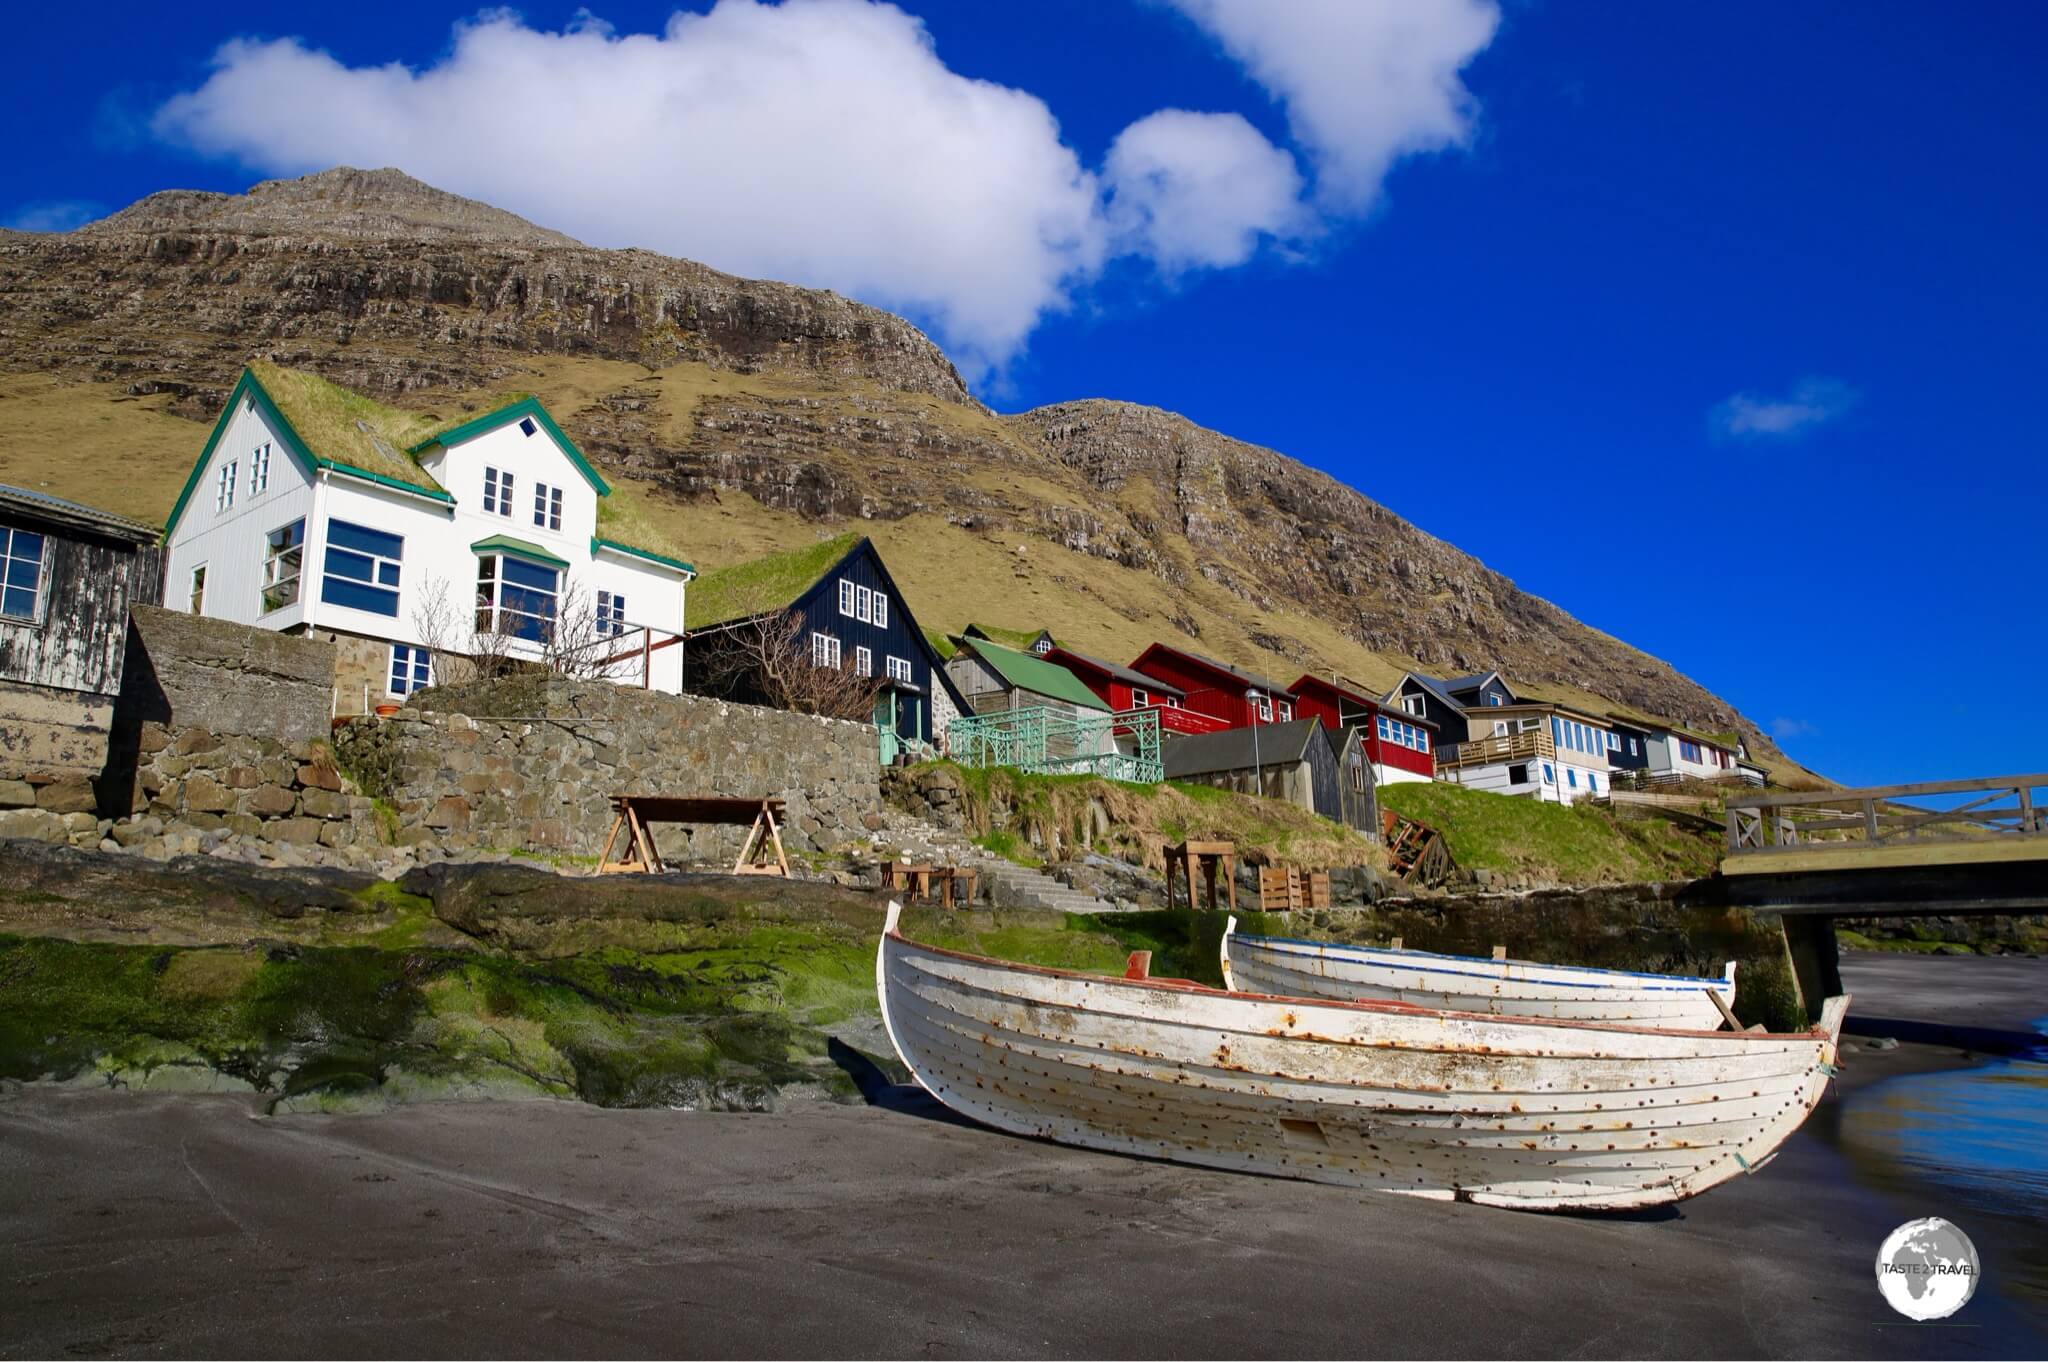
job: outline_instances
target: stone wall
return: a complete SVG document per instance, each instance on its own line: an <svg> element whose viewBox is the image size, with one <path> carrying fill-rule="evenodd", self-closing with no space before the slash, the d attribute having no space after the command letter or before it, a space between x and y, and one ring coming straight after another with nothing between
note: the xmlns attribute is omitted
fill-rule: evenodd
<svg viewBox="0 0 2048 1362"><path fill-rule="evenodd" d="M92 810L95 806L93 783L106 763L115 698L106 695L0 680L0 808L41 807L63 812Z"/></svg>
<svg viewBox="0 0 2048 1362"><path fill-rule="evenodd" d="M379 818L374 801L355 790L335 766L327 741L316 739L287 744L270 737L216 733L204 727L149 724L142 730L137 778L141 808L137 817L113 823L106 831L115 844L163 857L208 850L237 839L249 858L297 863L319 860L366 867L389 860L385 822Z"/></svg>
<svg viewBox="0 0 2048 1362"><path fill-rule="evenodd" d="M392 837L399 846L433 845L453 854L495 848L595 857L601 850L612 818L607 799L615 793L782 798L788 802L784 844L791 852L826 850L881 825L877 734L872 726L690 696L673 696L597 681L527 678L484 686L426 691L393 719L352 721L334 730L337 764L389 810ZM664 857L712 862L734 853L744 829L663 827L655 835Z"/></svg>

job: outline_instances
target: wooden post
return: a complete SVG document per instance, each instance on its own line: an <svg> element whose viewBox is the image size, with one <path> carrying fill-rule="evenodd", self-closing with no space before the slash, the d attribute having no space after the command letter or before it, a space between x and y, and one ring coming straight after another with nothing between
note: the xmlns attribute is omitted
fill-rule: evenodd
<svg viewBox="0 0 2048 1362"><path fill-rule="evenodd" d="M651 689L651 630L643 626L642 631L643 638L642 649L643 675L643 689Z"/></svg>

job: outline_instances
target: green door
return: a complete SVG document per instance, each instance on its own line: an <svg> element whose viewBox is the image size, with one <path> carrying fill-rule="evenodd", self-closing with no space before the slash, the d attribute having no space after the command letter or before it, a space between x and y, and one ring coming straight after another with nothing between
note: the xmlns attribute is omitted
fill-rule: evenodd
<svg viewBox="0 0 2048 1362"><path fill-rule="evenodd" d="M879 755L881 764L885 766L893 764L898 753L898 740L895 728L895 691L886 689L877 698L874 711L874 722L878 731Z"/></svg>

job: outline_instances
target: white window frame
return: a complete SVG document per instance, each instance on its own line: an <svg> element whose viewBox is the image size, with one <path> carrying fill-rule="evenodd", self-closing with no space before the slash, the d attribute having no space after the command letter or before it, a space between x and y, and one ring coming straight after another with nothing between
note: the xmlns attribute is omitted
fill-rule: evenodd
<svg viewBox="0 0 2048 1362"><path fill-rule="evenodd" d="M889 622L888 597L884 592L877 590L872 593L872 623L878 627L887 627Z"/></svg>
<svg viewBox="0 0 2048 1362"><path fill-rule="evenodd" d="M516 480L513 474L486 464L484 471L484 487L482 505L484 513L510 518Z"/></svg>
<svg viewBox="0 0 2048 1362"><path fill-rule="evenodd" d="M873 655L870 647L857 645L855 649L855 670L858 675L865 676L873 676Z"/></svg>
<svg viewBox="0 0 2048 1362"><path fill-rule="evenodd" d="M253 449L251 455L251 473L249 492L252 497L266 491L272 451L272 444L266 441Z"/></svg>
<svg viewBox="0 0 2048 1362"><path fill-rule="evenodd" d="M36 579L32 592L31 611L27 616L13 615L0 615L0 620L19 625L39 625L43 619L44 589L49 577L48 566L51 538L47 531L26 529L12 524L4 527L8 550L4 558L0 558L0 586L11 575L13 563L33 563L36 568ZM42 544L35 559L13 553L14 536L23 534L34 535Z"/></svg>
<svg viewBox="0 0 2048 1362"><path fill-rule="evenodd" d="M855 618L862 623L873 623L873 601L875 594L871 589L865 586L855 586Z"/></svg>
<svg viewBox="0 0 2048 1362"><path fill-rule="evenodd" d="M433 666L432 651L422 646L393 643L387 660L386 677L386 695L401 698L433 685ZM402 651L407 653L405 686L401 689L397 683L400 665L397 655ZM423 663L426 675L423 680L416 676Z"/></svg>
<svg viewBox="0 0 2048 1362"><path fill-rule="evenodd" d="M259 596L259 614L266 615L299 603L302 598L305 542L305 517L300 517L266 533ZM297 542L281 552L277 549L276 538L294 529L298 531ZM271 604L272 596L286 586L290 588L290 597ZM280 570L288 554L297 556L288 575Z"/></svg>
<svg viewBox="0 0 2048 1362"><path fill-rule="evenodd" d="M1402 709L1409 714L1420 716L1426 713L1426 699L1420 695L1410 694L1402 696Z"/></svg>
<svg viewBox="0 0 2048 1362"><path fill-rule="evenodd" d="M233 507L236 495L238 475L238 461L230 460L221 465L217 476L216 503L216 512L225 512Z"/></svg>
<svg viewBox="0 0 2048 1362"><path fill-rule="evenodd" d="M854 618L855 602L855 584L848 579L842 578L838 580L838 602L840 616Z"/></svg>
<svg viewBox="0 0 2048 1362"><path fill-rule="evenodd" d="M841 640L835 636L821 632L814 631L811 635L811 658L813 667L838 669L842 664L842 651Z"/></svg>
<svg viewBox="0 0 2048 1362"><path fill-rule="evenodd" d="M890 655L886 661L887 673L890 678L908 684L914 684L914 675L911 661L906 658Z"/></svg>
<svg viewBox="0 0 2048 1362"><path fill-rule="evenodd" d="M623 595L607 590L599 590L595 595L596 632L599 637L616 637L626 632L625 614L626 600Z"/></svg>
<svg viewBox="0 0 2048 1362"><path fill-rule="evenodd" d="M1131 704L1134 709L1149 707L1151 702L1150 693L1145 690L1134 687L1131 690Z"/></svg>
<svg viewBox="0 0 2048 1362"><path fill-rule="evenodd" d="M208 563L204 562L192 566L188 582L188 603L191 613L196 616L203 615L206 593Z"/></svg>
<svg viewBox="0 0 2048 1362"><path fill-rule="evenodd" d="M1290 702L1277 702L1277 709L1280 723L1291 721L1293 717L1292 706Z"/></svg>
<svg viewBox="0 0 2048 1362"><path fill-rule="evenodd" d="M535 498L534 527L557 531L562 529L563 489L559 486L547 484L536 480L534 484Z"/></svg>

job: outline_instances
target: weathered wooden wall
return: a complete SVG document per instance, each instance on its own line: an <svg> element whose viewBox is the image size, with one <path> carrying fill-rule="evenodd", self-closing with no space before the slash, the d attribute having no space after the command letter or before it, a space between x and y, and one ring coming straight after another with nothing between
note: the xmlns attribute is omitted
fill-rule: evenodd
<svg viewBox="0 0 2048 1362"><path fill-rule="evenodd" d="M130 603L157 604L161 597L162 552L37 526L46 536L43 618L34 624L0 621L0 679L109 696L118 692Z"/></svg>

